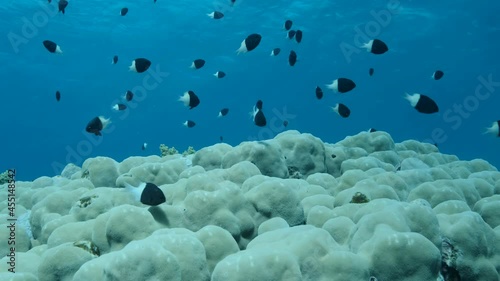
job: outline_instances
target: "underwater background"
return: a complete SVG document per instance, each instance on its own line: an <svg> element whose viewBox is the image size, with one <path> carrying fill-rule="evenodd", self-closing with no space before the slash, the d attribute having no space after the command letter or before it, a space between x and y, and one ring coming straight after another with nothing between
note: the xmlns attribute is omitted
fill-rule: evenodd
<svg viewBox="0 0 500 281"><path fill-rule="evenodd" d="M197 149L223 141L235 146L243 141L268 139L287 129L313 134L326 142L333 143L370 128L386 131L398 142L409 139L436 143L442 153L455 154L462 160L481 158L500 168L499 137L482 134L493 122L500 119L500 73L498 69L500 28L497 13L500 9L499 1L394 1L260 1L238 0L232 6L228 0L138 1L70 1L65 14L57 13L57 3L40 0L3 2L0 11L4 39L0 42L2 97L0 104L0 123L2 135L0 170L16 168L18 180L32 180L40 176L59 174L68 161L80 166L87 157L107 156L120 161L130 156L159 154L158 145L164 144L182 151L191 146ZM429 95L438 103L441 112L431 115L419 114L403 97L405 92ZM143 95L137 93L128 110L121 112L111 110L114 103L123 102L125 91L144 88L144 78L149 75L153 77ZM112 124L99 138L84 131L89 120L101 115L111 119ZM333 93L324 86L339 77L349 77L357 83L356 89L346 94ZM389 52L378 57L358 47L372 38L379 38L389 45ZM258 98L263 101L268 124L265 128L255 127L249 114ZM246 54L235 54L242 40L251 33L261 33L262 41L256 49ZM144 56L152 61L150 72L140 74L128 71L131 60ZM200 107L190 110L177 100L187 90L195 90L201 101ZM304 37L300 44L286 38L283 24L286 19L293 20L293 29L303 29ZM350 118L342 118L330 109L338 102L346 103L351 110ZM43 40L53 40L65 52L61 55L49 53L42 45ZM299 61L292 68L287 61L289 50L297 51ZM198 70L189 69L192 61L199 58L206 59L206 65ZM315 99L315 86L321 86L326 94L322 100ZM216 10L223 12L224 18L215 20L205 15ZM444 78L435 82L430 76L438 69L444 71ZM229 114L221 119L216 117L222 107L230 108ZM275 57L268 55L276 47L282 48L281 54ZM212 74L220 70L228 75L218 80ZM197 123L192 129L182 125L187 119ZM130 9L126 16L119 16L122 7ZM120 58L117 64L110 64L114 54ZM54 95L60 90L61 100L57 102ZM367 74L371 66L375 71L373 77ZM149 148L140 150L145 141ZM285 119L289 122L287 127L282 126ZM460 105L463 113L455 111Z"/></svg>

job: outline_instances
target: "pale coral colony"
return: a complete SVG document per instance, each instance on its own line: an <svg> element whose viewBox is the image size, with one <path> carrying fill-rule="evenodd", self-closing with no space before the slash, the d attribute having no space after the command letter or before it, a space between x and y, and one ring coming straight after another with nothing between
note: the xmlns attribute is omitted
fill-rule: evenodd
<svg viewBox="0 0 500 281"><path fill-rule="evenodd" d="M108 157L89 158L79 167L71 164L58 176L17 183L16 274L9 273L7 256L0 261L0 280L80 281L97 280L237 280L452 280L499 281L500 250L500 172L484 160L461 161L455 156L440 153L436 146L411 140L396 144L386 132L363 132L334 144L326 143L310 134L286 131L269 140L242 143L234 147L221 143L183 154L163 145L160 156L130 157L119 163ZM136 187L147 182L159 187L165 196L165 202L153 207L139 203L124 186ZM7 220L5 184L1 190L2 222ZM3 242L8 230L2 225L0 232ZM0 247L2 257L7 255L7 247Z"/></svg>

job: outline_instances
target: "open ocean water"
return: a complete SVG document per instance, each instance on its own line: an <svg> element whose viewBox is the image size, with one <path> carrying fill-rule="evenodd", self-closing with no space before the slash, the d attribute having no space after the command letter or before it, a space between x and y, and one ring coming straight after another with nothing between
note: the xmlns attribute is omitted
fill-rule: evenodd
<svg viewBox="0 0 500 281"><path fill-rule="evenodd" d="M108 156L120 161L130 156L159 154L158 145L175 146L180 152L191 146L197 149L222 141L234 146L243 141L268 139L288 128L314 134L326 142L333 143L370 128L389 132L396 142L411 139L435 143L443 153L454 154L465 160L482 158L500 167L500 138L482 132L500 117L500 53L500 1L494 1L334 1L328 0L306 1L261 1L237 0L233 5L229 0L137 1L70 0L64 15L57 11L57 0L21 0L2 3L0 10L3 39L0 44L1 81L0 123L2 130L0 171L15 167L18 180L32 180L43 175L54 176L69 162L80 166L87 157ZM437 114L420 114L404 98L405 92L427 94L440 106ZM111 118L112 124L98 137L85 131L86 124L97 115ZM355 81L357 88L346 94L333 93L325 85L340 77L346 77ZM245 37L253 33L261 34L262 40L255 50L237 56L236 51ZM374 55L359 47L372 39L382 39L390 48L386 54ZM268 123L264 128L255 126L249 113L260 98ZM187 90L195 91L201 101L199 106L190 110L177 100ZM128 70L133 59L146 57L153 63L147 72L138 74ZM303 30L303 42L287 39L283 24L288 19L293 21L292 29ZM330 109L338 102L346 104L351 110L349 118L342 118ZM45 39L55 41L64 54L49 53L42 43ZM192 61L200 58L207 62L202 69L190 69ZM297 53L298 61L292 68L287 61L291 49ZM122 98L127 90L135 91L135 98L127 103ZM225 16L217 21L206 15L220 10ZM314 94L316 86L322 87L325 96L319 101ZM111 108L118 102L127 104L128 110L116 111ZM444 71L444 77L436 81L430 77L438 69ZM219 109L229 107L228 116L217 118ZM223 71L228 75L220 80L212 75L217 71ZM187 119L197 123L192 129L182 125ZM278 56L270 56L271 49L282 48ZM123 7L130 9L124 17L119 15ZM119 57L118 64L110 64L114 55ZM56 102L55 91L61 92L61 100ZM373 77L368 74L369 67L374 69ZM140 149L145 141L148 145L146 150Z"/></svg>

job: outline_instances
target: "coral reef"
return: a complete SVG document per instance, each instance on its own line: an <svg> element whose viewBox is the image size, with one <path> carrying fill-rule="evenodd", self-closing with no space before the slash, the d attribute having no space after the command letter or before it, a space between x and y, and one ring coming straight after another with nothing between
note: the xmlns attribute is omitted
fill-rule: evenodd
<svg viewBox="0 0 500 281"><path fill-rule="evenodd" d="M368 203L370 201L365 194L364 194L360 192L356 192L352 197L350 203L358 203L356 204L364 203Z"/></svg>
<svg viewBox="0 0 500 281"><path fill-rule="evenodd" d="M169 147L164 144L160 144L159 150L160 148L160 153L161 157L165 157L166 156L179 154L179 151L174 147ZM191 146L189 146L186 150L181 153L182 156L187 156L196 153L196 150Z"/></svg>
<svg viewBox="0 0 500 281"><path fill-rule="evenodd" d="M100 252L98 248L93 242L89 241L78 241L73 243L74 247L78 247L88 252L93 256L96 257L100 256Z"/></svg>
<svg viewBox="0 0 500 281"><path fill-rule="evenodd" d="M39 178L31 182L17 182L18 218L23 218L25 226L16 228L17 256L19 280L187 280L246 280L389 280L393 281L458 280L500 281L500 172L484 160L461 161L457 156L439 153L435 146L411 140L397 143L385 132L363 132L333 144L327 143L309 134L288 130L269 140L242 143L234 147L221 143L182 155L177 152L163 156L131 157L119 162L105 156L87 159L81 167L69 166L61 176ZM163 192L167 202L154 207L142 205L124 186L137 186L143 182L155 183ZM0 189L0 216L6 221L8 211L6 190ZM0 279L8 277L6 257L0 260ZM8 227L0 224L0 240L8 237ZM164 146L166 153L173 150Z"/></svg>
<svg viewBox="0 0 500 281"><path fill-rule="evenodd" d="M191 146L189 146L187 150L186 150L181 154L184 156L190 155L196 153L195 149Z"/></svg>
<svg viewBox="0 0 500 281"><path fill-rule="evenodd" d="M0 173L0 185L7 183L8 183L8 182L10 178L8 175L8 172L6 171L2 173Z"/></svg>
<svg viewBox="0 0 500 281"><path fill-rule="evenodd" d="M169 147L164 144L160 144L160 148L159 146L160 151L160 155L163 157L170 155L173 155L178 154L177 148L176 150L175 147Z"/></svg>

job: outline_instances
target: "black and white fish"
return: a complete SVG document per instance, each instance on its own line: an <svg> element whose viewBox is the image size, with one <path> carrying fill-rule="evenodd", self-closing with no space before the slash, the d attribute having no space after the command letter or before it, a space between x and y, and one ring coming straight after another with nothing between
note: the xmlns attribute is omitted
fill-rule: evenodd
<svg viewBox="0 0 500 281"><path fill-rule="evenodd" d="M237 54L245 53L254 50L260 43L262 38L263 37L259 34L254 33L246 37L242 42L239 49L235 52L237 52Z"/></svg>
<svg viewBox="0 0 500 281"><path fill-rule="evenodd" d="M141 148L142 150L146 150L148 145L145 141L145 144L144 142Z"/></svg>
<svg viewBox="0 0 500 281"><path fill-rule="evenodd" d="M97 136L102 136L101 131L105 129L111 122L110 119L106 119L106 118L102 116L97 116L99 117L95 117L90 121L89 122L86 127L86 131L93 134Z"/></svg>
<svg viewBox="0 0 500 281"><path fill-rule="evenodd" d="M378 39L375 39L371 40L367 43L366 43L361 47L367 49L367 51L372 53L375 54L383 54L389 50L387 44L382 41Z"/></svg>
<svg viewBox="0 0 500 281"><path fill-rule="evenodd" d="M120 14L121 16L125 16L128 12L128 8L125 7L121 9Z"/></svg>
<svg viewBox="0 0 500 281"><path fill-rule="evenodd" d="M65 10L68 5L68 1L66 0L60 0L58 3L58 12L62 12L60 13L65 14Z"/></svg>
<svg viewBox="0 0 500 281"><path fill-rule="evenodd" d="M437 70L433 73L432 78L435 80L439 80L444 76L444 72L440 70Z"/></svg>
<svg viewBox="0 0 500 281"><path fill-rule="evenodd" d="M289 56L288 61L290 66L294 66L296 64L297 60L297 55L295 51L291 50Z"/></svg>
<svg viewBox="0 0 500 281"><path fill-rule="evenodd" d="M218 117L222 117L227 115L229 111L229 109L227 108L222 108L219 112Z"/></svg>
<svg viewBox="0 0 500 281"><path fill-rule="evenodd" d="M56 99L58 101L60 101L61 96L60 91L56 91L56 95L55 93Z"/></svg>
<svg viewBox="0 0 500 281"><path fill-rule="evenodd" d="M303 32L301 30L297 30L295 33L295 39L297 43L300 43L302 40L303 36Z"/></svg>
<svg viewBox="0 0 500 281"><path fill-rule="evenodd" d="M214 19L220 19L224 17L224 14L223 13L218 11L215 11L209 14L206 14L210 17Z"/></svg>
<svg viewBox="0 0 500 281"><path fill-rule="evenodd" d="M191 128L195 126L196 124L195 122L190 120L186 120L183 124L185 126L189 128Z"/></svg>
<svg viewBox="0 0 500 281"><path fill-rule="evenodd" d="M166 198L162 190L156 185L152 183L141 183L138 187L134 187L128 184L125 184L125 191L133 195L135 199L145 205L152 206L157 206L165 202L166 202Z"/></svg>
<svg viewBox="0 0 500 281"><path fill-rule="evenodd" d="M221 71L218 71L215 73L214 74L215 77L221 79L219 78L224 78L226 76L225 72Z"/></svg>
<svg viewBox="0 0 500 281"><path fill-rule="evenodd" d="M196 107L200 104L200 100L196 94L194 93L195 92L190 90L186 92L181 96L179 97L178 101L180 101L184 103L184 105L189 107L189 109L192 109Z"/></svg>
<svg viewBox="0 0 500 281"><path fill-rule="evenodd" d="M206 61L202 59L197 59L193 61L190 67L191 68L195 69L199 69L203 67L205 65Z"/></svg>
<svg viewBox="0 0 500 281"><path fill-rule="evenodd" d="M149 68L151 65L151 61L145 58L138 58L134 60L133 60L131 65L129 66L129 70L132 71L139 73L142 73L149 69Z"/></svg>
<svg viewBox="0 0 500 281"><path fill-rule="evenodd" d="M498 121L493 122L491 126L485 129L487 130L483 133L485 134L488 133L493 135L497 137L500 137L500 120L496 120Z"/></svg>
<svg viewBox="0 0 500 281"><path fill-rule="evenodd" d="M124 97L126 101L130 101L132 100L134 95L133 92L132 92L129 90L127 90L125 95L124 96Z"/></svg>
<svg viewBox="0 0 500 281"><path fill-rule="evenodd" d="M374 70L375 69L371 68L369 70L369 74L371 77L374 73Z"/></svg>
<svg viewBox="0 0 500 281"><path fill-rule="evenodd" d="M439 110L438 106L434 100L433 100L429 97L425 95L416 93L411 95L407 93L406 92L405 99L409 101L412 107L414 107L417 111L421 113L428 114L437 113Z"/></svg>
<svg viewBox="0 0 500 281"><path fill-rule="evenodd" d="M117 64L118 60L118 56L116 54L113 58L111 63L113 64Z"/></svg>
<svg viewBox="0 0 500 281"><path fill-rule="evenodd" d="M61 54L63 53L59 45L58 46L55 42L48 40L44 40L43 43L44 47L51 53L56 53Z"/></svg>
<svg viewBox="0 0 500 281"><path fill-rule="evenodd" d="M115 104L112 108L113 110L120 111L128 109L126 108L128 107L124 104L123 104L117 103L119 104Z"/></svg>
<svg viewBox="0 0 500 281"><path fill-rule="evenodd" d="M351 112L349 108L345 105L341 103L337 103L333 108L332 106L332 110L335 112L340 116L344 118L345 118L349 117Z"/></svg>
<svg viewBox="0 0 500 281"><path fill-rule="evenodd" d="M293 39L295 36L296 35L296 31L294 30L289 30L287 33L286 38L291 39Z"/></svg>
<svg viewBox="0 0 500 281"><path fill-rule="evenodd" d="M253 108L253 118L254 124L260 127L266 126L267 120L266 122L266 118L262 110L263 102L260 100L258 100L256 104Z"/></svg>
<svg viewBox="0 0 500 281"><path fill-rule="evenodd" d="M280 53L281 49L279 48L274 48L271 53L270 56L276 56Z"/></svg>
<svg viewBox="0 0 500 281"><path fill-rule="evenodd" d="M322 89L318 86L317 86L315 90L316 98L318 99L322 99L324 94L323 93Z"/></svg>
<svg viewBox="0 0 500 281"><path fill-rule="evenodd" d="M355 81L354 83L351 79L345 78L340 78L336 79L330 84L325 85L330 89L336 92L342 93L346 93L354 89L356 86Z"/></svg>
<svg viewBox="0 0 500 281"><path fill-rule="evenodd" d="M293 24L293 22L291 20L287 19L284 24L283 28L287 31L290 30Z"/></svg>

